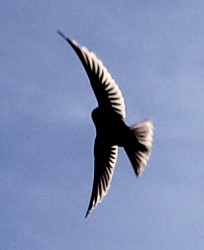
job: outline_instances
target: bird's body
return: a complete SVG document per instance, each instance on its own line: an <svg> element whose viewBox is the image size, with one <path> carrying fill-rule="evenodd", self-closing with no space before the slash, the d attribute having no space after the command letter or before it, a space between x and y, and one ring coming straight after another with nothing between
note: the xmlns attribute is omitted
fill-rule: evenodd
<svg viewBox="0 0 204 250"><path fill-rule="evenodd" d="M124 143L126 136L125 136L130 130L128 126L126 126L124 122L118 115L111 111L107 112L107 111L100 108L97 108L93 110L92 114L92 118L95 125L96 129L97 136L101 137L104 140L111 145L124 146Z"/></svg>
<svg viewBox="0 0 204 250"><path fill-rule="evenodd" d="M107 144L112 145L116 145L120 147L126 147L126 145L130 145L135 148L138 149L139 144L140 144L137 139L131 131L129 127L125 123L117 114L111 111L109 111L109 112L98 107L92 111L92 118L96 128L96 136L101 138L101 141L103 141ZM142 147L142 144L139 146ZM145 147L144 150L145 152Z"/></svg>
<svg viewBox="0 0 204 250"><path fill-rule="evenodd" d="M92 111L92 118L96 128L96 136L94 150L95 167L92 194L86 216L87 217L90 212L103 198L106 195L109 188L117 158L118 146L123 147L127 154L137 176L140 175L149 158L151 149L152 142L153 128L152 123L148 120L141 122L130 127L126 125L123 119L125 118L125 108L124 99L117 85L100 60L91 52L90 52L84 47L80 48L76 42L72 42L69 38L65 37L61 32L57 32L70 44L77 54L83 65L89 78L92 87L98 101L99 106Z"/></svg>

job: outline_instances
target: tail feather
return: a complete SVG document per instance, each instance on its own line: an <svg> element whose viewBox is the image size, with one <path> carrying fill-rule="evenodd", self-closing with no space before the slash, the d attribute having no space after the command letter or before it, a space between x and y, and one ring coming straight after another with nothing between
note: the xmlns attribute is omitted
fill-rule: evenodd
<svg viewBox="0 0 204 250"><path fill-rule="evenodd" d="M146 120L142 122L134 125L130 127L130 129L136 138L139 143L138 144L136 148L132 145L131 144L124 147L125 150L127 154L137 176L138 176L142 173L147 162L150 156L152 144L153 130L153 126L151 122L152 121Z"/></svg>

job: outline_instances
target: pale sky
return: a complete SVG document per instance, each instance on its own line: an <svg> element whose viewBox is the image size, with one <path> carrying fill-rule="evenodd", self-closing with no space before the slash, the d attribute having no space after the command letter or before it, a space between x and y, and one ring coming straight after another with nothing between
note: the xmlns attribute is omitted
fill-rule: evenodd
<svg viewBox="0 0 204 250"><path fill-rule="evenodd" d="M45 250L70 249L125 250L159 250L181 250L204 249L204 114L204 2L200 0L174 1L128 1L120 0L101 1L81 0L51 1L0 1L1 36L0 41L0 167L0 248L6 250ZM118 85L124 96L127 114L126 123L130 125L149 117L153 122L155 127L152 153L147 166L141 177L137 178L123 149L119 149L119 155L110 188L107 195L86 220L84 219L91 194L94 162L93 151L95 128L91 118L91 112L98 105L83 67L71 47L56 33L59 29L70 38L94 52L107 68Z"/></svg>

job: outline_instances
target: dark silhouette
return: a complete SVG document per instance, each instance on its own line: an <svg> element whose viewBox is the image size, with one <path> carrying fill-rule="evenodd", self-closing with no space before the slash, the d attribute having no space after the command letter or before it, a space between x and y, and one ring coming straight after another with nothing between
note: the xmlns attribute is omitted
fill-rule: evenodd
<svg viewBox="0 0 204 250"><path fill-rule="evenodd" d="M125 117L125 106L123 97L117 85L100 60L91 52L90 52L84 47L80 48L76 42L72 41L59 31L58 32L72 47L77 54L85 69L90 80L91 85L98 101L98 107L92 111L92 118L96 128L96 136L94 149L95 163L94 177L92 194L86 216L87 217L92 209L100 202L107 193L109 188L117 158L118 146L124 147L135 172L138 177L140 175L149 158L152 144L153 126L151 122L147 120L129 127L125 124L123 120Z"/></svg>

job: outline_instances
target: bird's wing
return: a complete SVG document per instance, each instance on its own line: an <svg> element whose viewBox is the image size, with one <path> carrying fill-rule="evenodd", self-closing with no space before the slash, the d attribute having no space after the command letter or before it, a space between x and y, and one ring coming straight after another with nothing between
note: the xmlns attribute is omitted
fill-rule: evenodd
<svg viewBox="0 0 204 250"><path fill-rule="evenodd" d="M97 203L101 202L104 196L106 195L109 188L117 158L118 148L116 145L112 146L105 144L103 139L97 136L95 142L94 150L95 160L95 164L94 177L92 193L89 206L87 211L86 216L87 217L92 209L97 205Z"/></svg>
<svg viewBox="0 0 204 250"><path fill-rule="evenodd" d="M106 68L103 64L96 56L93 52L89 52L85 47L80 47L76 42L71 40L58 31L58 32L71 46L77 54L83 65L86 71L91 83L92 88L96 96L99 106L106 109L110 109L117 113L121 118L125 118L125 108L124 99L120 90L118 86L112 78Z"/></svg>

